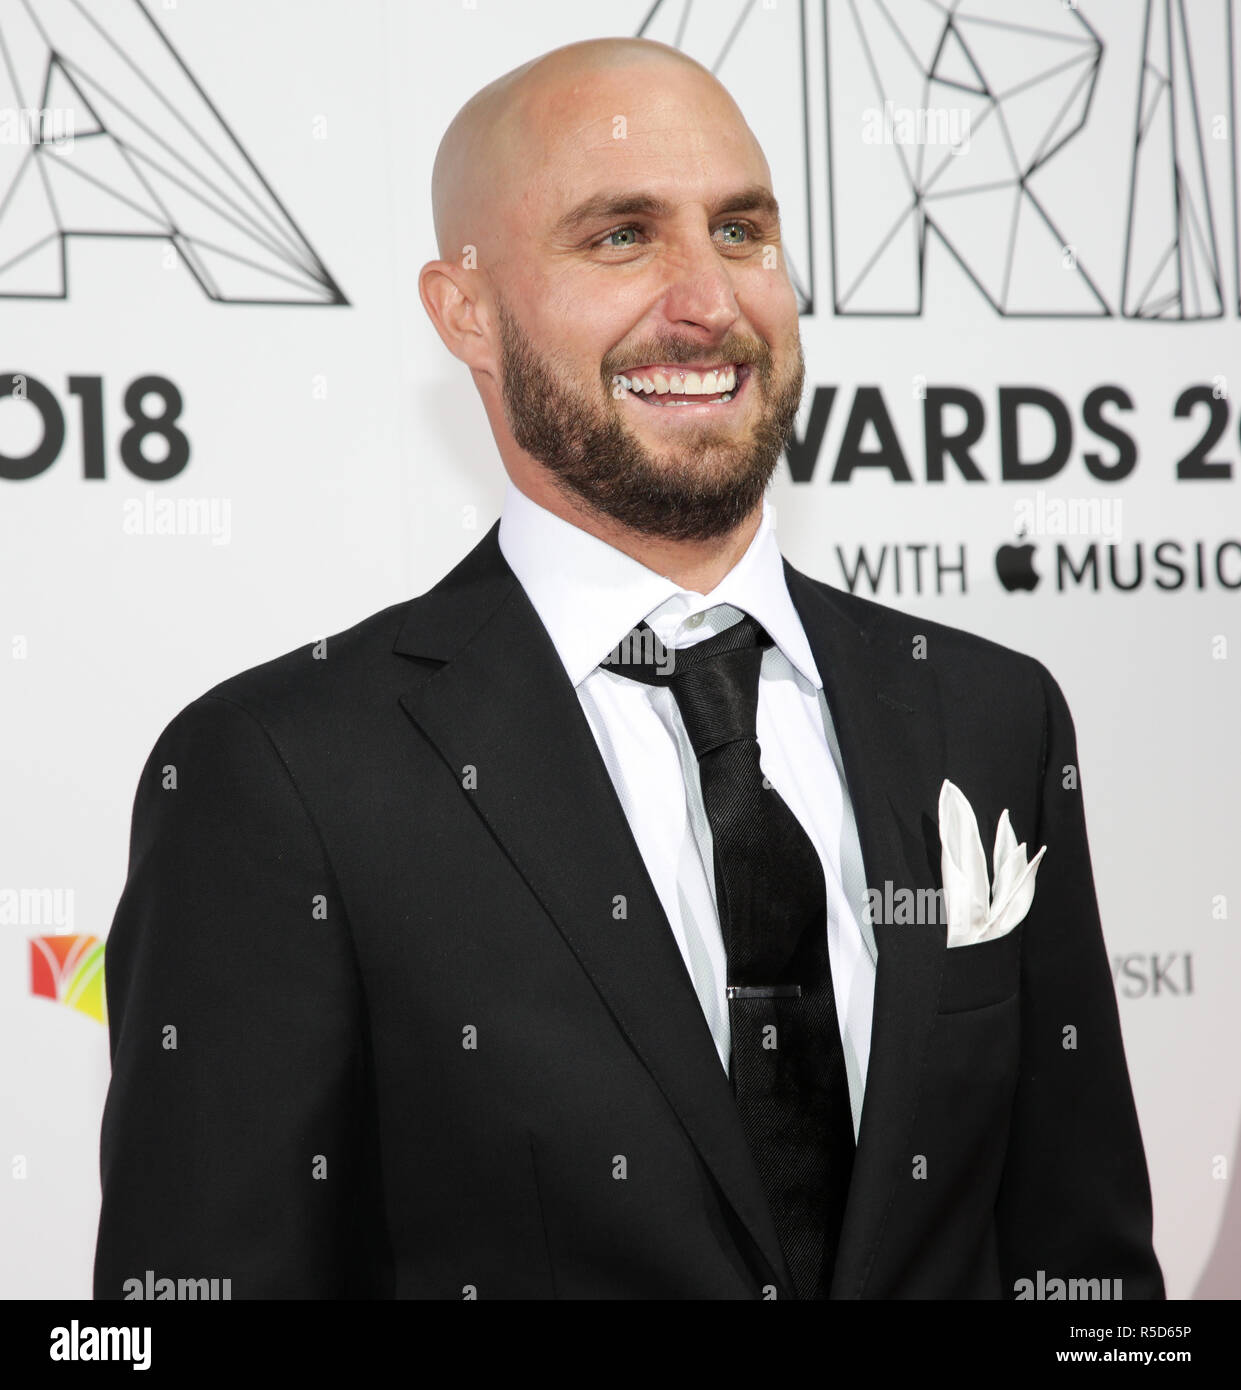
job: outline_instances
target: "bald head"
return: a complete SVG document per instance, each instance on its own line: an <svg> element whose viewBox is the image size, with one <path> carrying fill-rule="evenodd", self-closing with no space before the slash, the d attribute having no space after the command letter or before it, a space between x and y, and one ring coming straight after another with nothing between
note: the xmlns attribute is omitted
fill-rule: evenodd
<svg viewBox="0 0 1241 1390"><path fill-rule="evenodd" d="M442 139L431 186L440 258L422 266L420 299L446 346L470 368L509 476L526 496L616 544L703 545L757 523L762 495L798 407L803 377L796 296L784 263L778 210L764 153L730 94L708 70L679 50L648 40L619 37L566 45L521 66L478 92L459 112ZM651 568L670 573L656 553Z"/></svg>
<svg viewBox="0 0 1241 1390"><path fill-rule="evenodd" d="M597 87L600 79L616 79L641 91L649 85L632 79L675 69L701 86L706 100L727 105L741 124L745 123L727 91L708 70L680 50L649 39L620 37L589 40L563 46L513 69L477 92L454 117L439 144L432 175L432 207L439 255L446 260L459 258L465 245L477 246L481 258L492 264L505 230L501 218L516 206L522 192L555 156L555 145L579 131L581 96ZM627 114L623 103L611 116Z"/></svg>

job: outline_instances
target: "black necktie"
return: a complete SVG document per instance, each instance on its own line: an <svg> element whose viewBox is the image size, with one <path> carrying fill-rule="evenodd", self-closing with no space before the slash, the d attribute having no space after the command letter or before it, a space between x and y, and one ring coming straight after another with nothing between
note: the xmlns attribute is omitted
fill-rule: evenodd
<svg viewBox="0 0 1241 1390"><path fill-rule="evenodd" d="M638 625L600 666L621 676L671 688L698 761L704 805L713 836L717 902L727 955L727 991L732 1043L730 1078L745 1131L799 1299L827 1298L853 1161L854 1141L848 1087L828 957L825 882L819 856L807 834L774 787L763 780L756 731L759 676L763 651L773 640L755 620L744 614L740 621L702 643L669 651L645 622Z"/></svg>

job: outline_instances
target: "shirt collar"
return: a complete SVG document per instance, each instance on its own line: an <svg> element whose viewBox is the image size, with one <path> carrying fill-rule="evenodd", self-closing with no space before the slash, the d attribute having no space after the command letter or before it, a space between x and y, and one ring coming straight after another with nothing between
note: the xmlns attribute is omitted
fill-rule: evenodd
<svg viewBox="0 0 1241 1390"><path fill-rule="evenodd" d="M817 689L823 683L786 583L782 559L774 533L769 502L764 498L760 523L745 553L708 595L686 590L617 549L537 504L508 480L501 514L498 538L500 549L549 633L572 684L577 687L639 622L661 608L676 615L676 620L726 604L750 615L764 627L791 664Z"/></svg>

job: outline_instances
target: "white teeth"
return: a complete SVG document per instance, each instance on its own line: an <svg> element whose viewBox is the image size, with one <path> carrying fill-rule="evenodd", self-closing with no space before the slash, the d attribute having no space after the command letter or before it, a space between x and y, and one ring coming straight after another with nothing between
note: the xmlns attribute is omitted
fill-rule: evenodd
<svg viewBox="0 0 1241 1390"><path fill-rule="evenodd" d="M721 399L730 400L737 386L737 369L734 364L723 368L710 370L701 374L695 371L665 373L657 370L648 375L618 374L613 379L614 385L618 384L626 390L641 394L712 395L727 392ZM667 402L673 406L683 402Z"/></svg>

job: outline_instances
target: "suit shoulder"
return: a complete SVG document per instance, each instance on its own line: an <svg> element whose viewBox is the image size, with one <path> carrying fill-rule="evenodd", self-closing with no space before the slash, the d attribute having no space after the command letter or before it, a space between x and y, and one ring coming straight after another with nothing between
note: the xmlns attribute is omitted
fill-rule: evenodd
<svg viewBox="0 0 1241 1390"><path fill-rule="evenodd" d="M1017 731L1039 748L1040 767L1051 740L1058 736L1076 740L1073 716L1059 683L1045 664L1035 657L966 630L839 590L821 581L812 581L818 593L863 634L871 647L899 659L901 669L908 673L912 691L923 681L934 684L940 707L964 719L976 741L1008 739ZM910 660L917 638L926 640L919 660Z"/></svg>
<svg viewBox="0 0 1241 1390"><path fill-rule="evenodd" d="M398 649L398 638L415 608L439 591L468 584L477 569L492 561L498 521L485 538L450 572L424 592L378 610L345 629L284 652L222 679L181 708L164 728L160 741L171 735L195 736L209 745L246 739L240 731L243 724L263 733L287 762L322 761L326 749L354 747L396 707L398 697L411 687L411 664Z"/></svg>
<svg viewBox="0 0 1241 1390"><path fill-rule="evenodd" d="M135 826L142 797L158 787L168 765L192 769L199 782L225 788L234 800L245 797L245 787L267 789L249 794L261 798L276 784L290 777L300 792L306 768L345 749L359 726L365 727L374 708L394 690L392 649L410 599L374 613L349 628L286 652L227 677L182 706L165 724L149 749L140 777L134 808Z"/></svg>
<svg viewBox="0 0 1241 1390"><path fill-rule="evenodd" d="M220 699L258 709L269 705L315 698L316 694L339 698L343 686L362 684L389 658L409 601L405 600L377 612L336 633L308 642L223 679L199 697Z"/></svg>
<svg viewBox="0 0 1241 1390"><path fill-rule="evenodd" d="M258 725L271 739L300 729L314 739L339 726L343 708L359 712L391 685L393 645L411 600L405 600L374 613L346 629L282 653L221 680L183 706L166 725L157 741L162 744L168 737L233 738L239 724Z"/></svg>
<svg viewBox="0 0 1241 1390"><path fill-rule="evenodd" d="M1063 704L1063 697L1051 673L1038 658L978 634L839 589L825 582L811 579L809 583L836 611L866 635L867 641L884 650L909 655L917 638L924 639L923 657L926 671L956 687L966 683L974 689L996 686L1010 699L1015 690L1025 690L1040 707L1047 701Z"/></svg>

